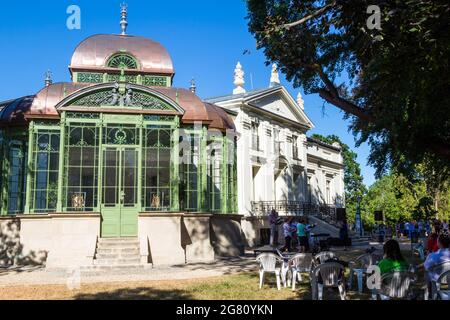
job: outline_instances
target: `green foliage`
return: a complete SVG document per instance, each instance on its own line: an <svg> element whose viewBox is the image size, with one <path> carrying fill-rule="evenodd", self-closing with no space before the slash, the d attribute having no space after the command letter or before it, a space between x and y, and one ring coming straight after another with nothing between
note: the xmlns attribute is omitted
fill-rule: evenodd
<svg viewBox="0 0 450 320"><path fill-rule="evenodd" d="M384 176L376 182L370 187L366 196L363 200L362 205L363 208L362 213L364 223L371 225L375 224L374 217L374 211L383 211L386 223L390 224L394 224L400 221L412 220L412 215L420 198L426 195L423 184L412 185L404 176L393 174Z"/></svg>
<svg viewBox="0 0 450 320"><path fill-rule="evenodd" d="M356 160L357 158L357 154L351 150L349 146L341 141L340 138L335 135L325 136L314 134L311 138L330 144L337 142L341 145L344 164L344 174L345 194L347 214L349 222L353 222L355 217L357 205L357 200L359 196L363 196L367 191L363 181L360 165Z"/></svg>
<svg viewBox="0 0 450 320"><path fill-rule="evenodd" d="M258 47L263 49L269 63L276 62L289 81L293 82L294 86L302 86L307 93L317 93L327 102L343 110L351 121L351 127L359 143L367 142L371 147L369 163L376 167L379 178L393 167L406 174L413 172L416 166L427 161L429 167L437 171L444 167L450 168L450 77L450 2L446 0L306 0L299 1L285 0L247 0L249 28L256 38ZM381 7L381 30L370 30L367 26L369 4ZM295 26L284 25L311 16Z"/></svg>

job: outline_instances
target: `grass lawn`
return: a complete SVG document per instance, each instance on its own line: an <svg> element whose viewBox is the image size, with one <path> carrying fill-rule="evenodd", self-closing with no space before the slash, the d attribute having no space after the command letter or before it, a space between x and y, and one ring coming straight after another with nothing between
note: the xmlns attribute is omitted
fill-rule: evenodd
<svg viewBox="0 0 450 320"><path fill-rule="evenodd" d="M213 278L175 281L159 281L103 283L83 284L80 290L71 291L63 285L28 286L6 287L0 289L0 299L25 299L38 300L43 299L47 300L74 299L104 299L165 299L198 300L212 299L217 300L278 300L311 299L311 293L308 276L303 277L304 282L297 286L297 290L293 293L290 288L283 288L280 292L276 288L275 277L267 274L265 285L261 291L259 287L259 275L255 272L251 272ZM348 300L370 299L370 294L367 290L363 295L354 291L349 291ZM339 300L337 289L324 292L324 299ZM349 260L359 254L359 252L339 252L341 259ZM410 254L405 252L405 257L408 261L417 262ZM414 291L418 294L422 279L414 286Z"/></svg>

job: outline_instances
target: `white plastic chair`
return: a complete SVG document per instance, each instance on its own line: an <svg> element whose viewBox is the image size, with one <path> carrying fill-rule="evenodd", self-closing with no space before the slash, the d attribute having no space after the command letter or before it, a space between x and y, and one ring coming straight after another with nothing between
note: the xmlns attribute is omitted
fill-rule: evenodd
<svg viewBox="0 0 450 320"><path fill-rule="evenodd" d="M381 276L381 282L379 290L374 290L373 295L373 299L377 299L378 295L382 300L399 299L405 299L409 297L410 291L410 285L413 279L412 274L408 271L394 271L396 272L387 273Z"/></svg>
<svg viewBox="0 0 450 320"><path fill-rule="evenodd" d="M447 271L441 274L436 282L436 289L437 295L440 300L450 300L450 270L447 270ZM447 287L445 288L447 289L442 289L443 286Z"/></svg>
<svg viewBox="0 0 450 320"><path fill-rule="evenodd" d="M447 261L434 266L428 271L429 273L438 274L440 275L438 279L449 271L450 271L450 261ZM439 280L435 281L431 281L431 300L435 300L439 297L438 292L438 282ZM429 294L428 287L426 287L425 290L425 300L429 300ZM444 281L448 279L442 277L441 281ZM446 284L445 282L441 282L440 284ZM445 290L441 290L445 295ZM440 285L439 288L441 287ZM445 300L447 299L442 299Z"/></svg>
<svg viewBox="0 0 450 320"><path fill-rule="evenodd" d="M366 275L367 270L372 264L372 255L370 254L363 254L355 259L354 261L350 261L349 264L350 269L349 276L349 289L353 288L352 287L353 281L353 276L356 275L357 279L358 288L358 292L361 293L363 292L363 280L365 273Z"/></svg>
<svg viewBox="0 0 450 320"><path fill-rule="evenodd" d="M289 270L290 272L289 263L289 258L288 258L290 255L287 256L284 254L277 248L276 251L278 255L281 259L282 260L281 269L281 279L282 283L285 288L289 285L290 287L290 280L288 274Z"/></svg>
<svg viewBox="0 0 450 320"><path fill-rule="evenodd" d="M315 293L317 287L317 294L318 300L322 300L323 296L323 288L338 288L340 294L341 300L346 300L345 282L344 273L345 269L343 265L335 262L330 262L321 264L314 269L312 273L312 279L311 283L313 295L314 300L316 295ZM319 275L322 283L319 283Z"/></svg>
<svg viewBox="0 0 450 320"><path fill-rule="evenodd" d="M278 290L281 290L281 268L276 266L278 263L282 263L283 262L281 258L276 255L272 253L264 253L257 256L256 261L259 262L260 268L259 272L260 276L260 288L261 290L264 282L264 277L265 273L274 273L276 277L277 285Z"/></svg>
<svg viewBox="0 0 450 320"><path fill-rule="evenodd" d="M310 254L304 253L300 253L295 255L289 260L289 266L291 273L292 277L291 282L292 280L292 290L295 291L297 279L297 277L300 283L302 280L302 273L308 273L308 275L311 271L312 255Z"/></svg>
<svg viewBox="0 0 450 320"><path fill-rule="evenodd" d="M315 262L316 266L322 264L331 259L335 258L337 256L333 253L335 252L328 251L324 251L319 253L314 256L314 264Z"/></svg>

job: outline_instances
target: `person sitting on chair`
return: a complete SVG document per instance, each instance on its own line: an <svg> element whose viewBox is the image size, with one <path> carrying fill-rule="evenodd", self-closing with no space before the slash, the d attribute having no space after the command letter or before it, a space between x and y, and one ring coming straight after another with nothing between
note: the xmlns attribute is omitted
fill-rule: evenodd
<svg viewBox="0 0 450 320"><path fill-rule="evenodd" d="M424 264L419 266L425 268L425 277L427 284L428 290L431 291L431 285L432 281L437 281L440 275L439 271L433 272L433 267L437 266L446 262L450 262L450 248L449 250L450 242L450 238L448 233L441 233L438 238L438 245L439 249L435 252L429 254Z"/></svg>
<svg viewBox="0 0 450 320"><path fill-rule="evenodd" d="M408 270L408 265L405 260L401 252L399 244L396 240L391 239L386 242L383 247L384 254L384 258L379 262L378 266L380 269L381 274L384 274L397 271L404 271Z"/></svg>

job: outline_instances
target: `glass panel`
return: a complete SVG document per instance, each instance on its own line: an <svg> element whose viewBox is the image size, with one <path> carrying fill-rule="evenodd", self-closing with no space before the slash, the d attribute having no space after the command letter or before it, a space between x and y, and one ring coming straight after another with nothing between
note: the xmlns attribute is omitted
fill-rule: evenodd
<svg viewBox="0 0 450 320"><path fill-rule="evenodd" d="M66 148L67 159L66 157L67 186L65 186L65 206L67 211L94 211L97 207L98 177L99 145L99 129L94 124L84 123L70 123L67 133L67 138L68 144Z"/></svg>
<svg viewBox="0 0 450 320"><path fill-rule="evenodd" d="M41 213L53 212L56 210L58 189L58 187L59 153L60 135L59 130L43 130L38 129L38 131L35 135L34 139L33 156L33 179L31 208L32 212Z"/></svg>
<svg viewBox="0 0 450 320"><path fill-rule="evenodd" d="M118 150L114 149L108 149L104 151L104 159L103 190L103 201L104 205L109 206L114 206L119 203L118 199L119 193L118 186L119 154Z"/></svg>
<svg viewBox="0 0 450 320"><path fill-rule="evenodd" d="M171 184L170 179L171 153L171 136L173 131L166 128L162 128L158 126L150 126L145 129L145 136L143 155L143 187L144 189L142 203L144 210L151 211L168 211L170 208L170 188Z"/></svg>
<svg viewBox="0 0 450 320"><path fill-rule="evenodd" d="M25 141L16 141L11 144L9 153L11 154L9 156L10 166L8 184L8 213L11 214L23 213L24 209L25 196L26 176L27 168L26 164L27 160L27 153L26 149L27 145Z"/></svg>
<svg viewBox="0 0 450 320"><path fill-rule="evenodd" d="M137 151L134 149L127 149L123 151L122 162L122 168L123 172L122 179L122 183L124 195L124 206L136 206L137 188Z"/></svg>

